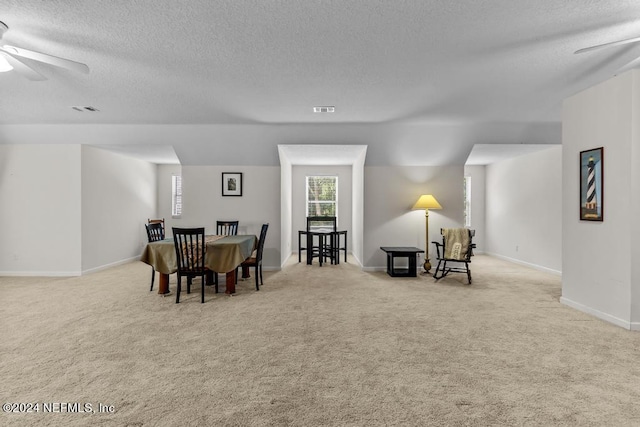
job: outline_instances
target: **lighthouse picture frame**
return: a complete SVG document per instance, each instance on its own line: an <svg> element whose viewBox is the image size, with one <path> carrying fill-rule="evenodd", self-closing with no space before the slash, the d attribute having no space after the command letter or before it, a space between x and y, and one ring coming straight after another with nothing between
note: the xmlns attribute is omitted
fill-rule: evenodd
<svg viewBox="0 0 640 427"><path fill-rule="evenodd" d="M589 221L603 221L604 194L603 181L603 147L582 151L580 153L580 220Z"/></svg>

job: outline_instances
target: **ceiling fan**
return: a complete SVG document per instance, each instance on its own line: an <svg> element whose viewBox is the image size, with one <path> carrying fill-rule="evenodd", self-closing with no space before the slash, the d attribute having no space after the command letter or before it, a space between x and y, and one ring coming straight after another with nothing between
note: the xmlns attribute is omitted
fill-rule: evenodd
<svg viewBox="0 0 640 427"><path fill-rule="evenodd" d="M7 45L0 45L0 71L8 71L13 69L27 79L36 81L47 80L47 78L30 66L23 58L44 63L58 67L86 74L89 73L89 68L86 64L34 51ZM0 39L9 28L4 22L0 21Z"/></svg>

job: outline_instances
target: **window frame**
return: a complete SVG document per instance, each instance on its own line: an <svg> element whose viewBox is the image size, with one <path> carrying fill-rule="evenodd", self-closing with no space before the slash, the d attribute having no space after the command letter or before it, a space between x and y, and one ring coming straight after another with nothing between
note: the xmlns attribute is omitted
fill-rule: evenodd
<svg viewBox="0 0 640 427"><path fill-rule="evenodd" d="M306 217L309 217L309 207L310 203L309 196L309 179L318 178L333 178L335 182L335 196L333 201L318 201L314 200L313 203L332 204L334 205L334 215L337 220L338 216L339 184L339 177L336 175L319 175L307 175L305 178L305 211Z"/></svg>
<svg viewBox="0 0 640 427"><path fill-rule="evenodd" d="M172 218L181 218L182 210L183 195L182 188L182 176L179 174L173 174L171 184L171 210Z"/></svg>
<svg viewBox="0 0 640 427"><path fill-rule="evenodd" d="M471 186L472 178L471 176L465 176L463 182L464 211L465 227L471 227L471 214L472 214L471 210L472 206L471 199L472 190Z"/></svg>

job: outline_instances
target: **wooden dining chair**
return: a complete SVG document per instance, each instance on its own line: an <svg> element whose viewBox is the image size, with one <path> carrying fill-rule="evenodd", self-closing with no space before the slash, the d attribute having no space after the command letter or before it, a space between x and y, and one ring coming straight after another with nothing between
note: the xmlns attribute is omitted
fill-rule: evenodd
<svg viewBox="0 0 640 427"><path fill-rule="evenodd" d="M307 247L301 249L306 249L307 253L307 262L316 257L321 257L324 261L328 256L332 264L336 261L336 255L338 251L337 246L337 216L308 216L306 225L307 243ZM318 244L316 245L314 240L314 236L318 236ZM324 236L313 233L329 233ZM325 237L329 237L328 241Z"/></svg>
<svg viewBox="0 0 640 427"><path fill-rule="evenodd" d="M223 236L237 235L239 221L235 220L230 221L216 221L216 235L225 235ZM214 284L217 285L218 283L218 273L214 273L213 276ZM237 282L237 275L236 277L236 284Z"/></svg>
<svg viewBox="0 0 640 427"><path fill-rule="evenodd" d="M159 223L149 223L144 225L145 226L149 243L157 241L164 240L165 236L164 231L163 224ZM154 282L155 278L155 270L152 265L152 269L151 284L150 291L153 291Z"/></svg>
<svg viewBox="0 0 640 427"><path fill-rule="evenodd" d="M148 224L161 224L162 228L162 232L163 236L166 235L165 230L165 222L164 218L160 219L148 219ZM163 238L164 240L164 237Z"/></svg>
<svg viewBox="0 0 640 427"><path fill-rule="evenodd" d="M263 285L262 270L262 260L265 240L269 223L267 223L262 225L261 231L258 243L257 248L251 256L240 265L244 268L254 267L254 273L256 285L256 290L259 291L259 286ZM236 275L237 278L237 272Z"/></svg>
<svg viewBox="0 0 640 427"><path fill-rule="evenodd" d="M192 281L195 277L200 277L202 281L201 286L201 303L204 303L206 276L207 271L205 265L205 231L204 227L196 228L172 228L173 233L177 264L177 282L176 303L179 303L181 288L181 278L187 277L187 293L190 293Z"/></svg>
<svg viewBox="0 0 640 427"><path fill-rule="evenodd" d="M239 221L216 221L216 235L223 235L227 236L232 235L237 235Z"/></svg>

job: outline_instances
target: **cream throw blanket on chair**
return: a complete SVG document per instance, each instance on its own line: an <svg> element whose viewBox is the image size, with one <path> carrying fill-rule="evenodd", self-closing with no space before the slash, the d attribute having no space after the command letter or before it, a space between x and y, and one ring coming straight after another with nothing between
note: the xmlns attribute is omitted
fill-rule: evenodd
<svg viewBox="0 0 640 427"><path fill-rule="evenodd" d="M444 238L445 242L444 258L462 261L466 259L467 253L469 249L470 241L469 234L469 230L465 228L452 228L448 229L442 229L442 234Z"/></svg>

